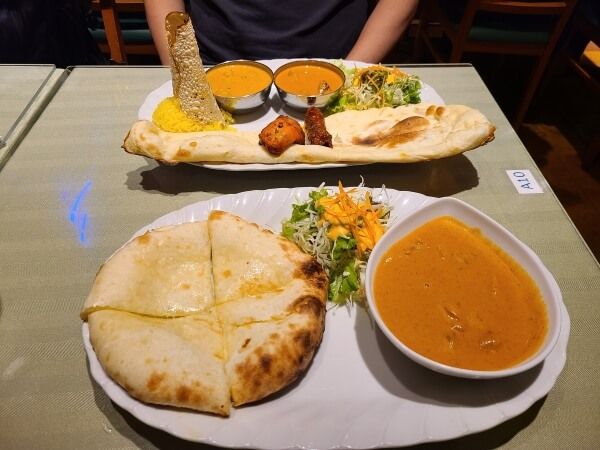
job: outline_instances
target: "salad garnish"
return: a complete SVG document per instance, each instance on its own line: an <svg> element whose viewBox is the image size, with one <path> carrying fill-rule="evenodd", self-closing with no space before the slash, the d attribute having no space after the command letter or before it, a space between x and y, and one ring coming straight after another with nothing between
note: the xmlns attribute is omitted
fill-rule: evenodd
<svg viewBox="0 0 600 450"><path fill-rule="evenodd" d="M397 68L375 65L363 68L353 67L355 68L346 67L342 62L336 63L344 72L346 76L346 82L339 95L328 104L325 110L326 114L331 114L347 110L362 110L372 108L393 107L420 102L421 83L418 77L404 72Z"/></svg>
<svg viewBox="0 0 600 450"><path fill-rule="evenodd" d="M374 201L370 190L366 189L362 185L346 190L339 181L337 192L322 186L309 193L308 200L293 205L291 217L282 223L282 235L296 243L301 249L315 257L325 268L330 280L328 300L338 305L362 301L364 297L363 283L367 260L373 248L385 231L390 214L391 208L386 202ZM382 191L385 198L385 186Z"/></svg>

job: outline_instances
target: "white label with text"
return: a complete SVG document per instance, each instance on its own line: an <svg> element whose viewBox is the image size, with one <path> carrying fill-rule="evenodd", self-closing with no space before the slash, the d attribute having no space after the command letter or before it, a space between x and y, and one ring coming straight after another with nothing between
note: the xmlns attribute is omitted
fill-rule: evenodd
<svg viewBox="0 0 600 450"><path fill-rule="evenodd" d="M507 175L515 187L518 193L523 194L532 194L543 193L542 189L529 170L525 169L519 169L517 170L506 170Z"/></svg>

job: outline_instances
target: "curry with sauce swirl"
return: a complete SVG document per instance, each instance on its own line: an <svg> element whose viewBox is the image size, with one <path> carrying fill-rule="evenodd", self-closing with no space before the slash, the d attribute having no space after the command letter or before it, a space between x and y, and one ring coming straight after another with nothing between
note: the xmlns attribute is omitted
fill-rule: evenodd
<svg viewBox="0 0 600 450"><path fill-rule="evenodd" d="M406 345L423 356L447 365L472 370L500 370L514 366L534 355L543 343L548 331L548 322L546 306L537 286L527 272L505 252L475 229L449 216L443 216L426 223L395 243L382 258L376 269L374 281L375 302L382 319L394 335Z"/></svg>

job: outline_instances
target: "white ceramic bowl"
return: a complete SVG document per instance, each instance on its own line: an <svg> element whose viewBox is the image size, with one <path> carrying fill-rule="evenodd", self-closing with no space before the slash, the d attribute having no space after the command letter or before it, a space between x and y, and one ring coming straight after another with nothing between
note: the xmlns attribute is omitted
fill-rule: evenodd
<svg viewBox="0 0 600 450"><path fill-rule="evenodd" d="M561 322L560 309L562 298L560 290L552 275L534 252L503 227L490 218L471 206L459 200L449 197L436 200L392 225L376 245L368 261L365 284L367 300L371 313L379 327L385 335L401 352L414 361L428 368L440 373L464 378L485 379L497 378L515 375L537 366L546 358L556 344L559 335ZM452 216L469 226L479 228L485 236L499 246L523 267L536 283L546 304L548 316L548 333L544 342L538 351L529 358L517 365L506 369L489 371L464 369L446 365L432 360L414 351L401 342L389 329L381 318L375 302L373 290L375 271L380 261L389 248L403 237L423 224L437 217L447 215Z"/></svg>

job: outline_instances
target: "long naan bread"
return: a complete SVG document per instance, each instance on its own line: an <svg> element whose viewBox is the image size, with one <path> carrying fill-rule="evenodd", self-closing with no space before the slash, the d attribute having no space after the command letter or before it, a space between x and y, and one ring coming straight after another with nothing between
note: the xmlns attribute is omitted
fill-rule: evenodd
<svg viewBox="0 0 600 450"><path fill-rule="evenodd" d="M293 145L277 157L269 153L258 143L258 133L222 131L185 133L174 133L162 131L150 121L139 121L134 124L125 139L123 147L127 152L150 157L168 164L191 162L261 163L270 164L299 162L304 163L340 162L355 163L376 162L405 163L444 158L476 148L493 139L495 128L480 111L461 105L451 105L439 106L421 103L393 108L370 109L362 111L347 111L329 116L325 119L327 129L333 137L333 148L315 145Z"/></svg>
<svg viewBox="0 0 600 450"><path fill-rule="evenodd" d="M99 270L90 293L84 305L81 316L84 321L90 312L102 309L111 309L125 311L157 317L171 317L187 315L207 310L214 304L212 282L210 246L206 221L184 224L152 230L132 240L112 256Z"/></svg>

